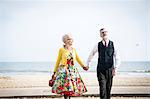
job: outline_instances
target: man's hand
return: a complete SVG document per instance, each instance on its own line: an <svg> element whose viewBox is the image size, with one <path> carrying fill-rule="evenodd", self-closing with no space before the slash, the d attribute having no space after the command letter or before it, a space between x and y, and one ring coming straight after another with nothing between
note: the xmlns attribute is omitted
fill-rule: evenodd
<svg viewBox="0 0 150 99"><path fill-rule="evenodd" d="M83 69L87 71L89 68L89 66L84 66Z"/></svg>
<svg viewBox="0 0 150 99"><path fill-rule="evenodd" d="M112 76L115 76L116 74L116 69L114 67L112 71Z"/></svg>

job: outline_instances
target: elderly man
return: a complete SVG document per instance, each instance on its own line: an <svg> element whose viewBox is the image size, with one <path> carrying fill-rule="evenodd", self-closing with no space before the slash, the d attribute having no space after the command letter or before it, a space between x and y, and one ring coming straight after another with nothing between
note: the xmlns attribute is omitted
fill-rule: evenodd
<svg viewBox="0 0 150 99"><path fill-rule="evenodd" d="M120 64L121 63L119 54L117 49L115 45L112 41L108 39L108 32L105 28L101 28L103 29L100 29L100 37L103 39L99 42L98 42L90 54L87 61L87 65L88 67L92 59L96 52L97 53L98 51L98 55L97 72L97 76L100 88L100 98L103 99L110 99L111 88L112 86L113 76L115 75L116 71L116 70Z"/></svg>

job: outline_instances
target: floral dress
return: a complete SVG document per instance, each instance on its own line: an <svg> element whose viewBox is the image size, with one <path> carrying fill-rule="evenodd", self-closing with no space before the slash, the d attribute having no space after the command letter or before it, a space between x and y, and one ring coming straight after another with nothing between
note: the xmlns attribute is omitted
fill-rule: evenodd
<svg viewBox="0 0 150 99"><path fill-rule="evenodd" d="M56 79L52 88L52 92L55 93L63 95L72 96L78 96L85 92L87 92L87 90L79 73L78 70L74 64L73 57L72 53L70 53L72 52L68 53L67 58L67 66L60 65L58 69L57 75Z"/></svg>

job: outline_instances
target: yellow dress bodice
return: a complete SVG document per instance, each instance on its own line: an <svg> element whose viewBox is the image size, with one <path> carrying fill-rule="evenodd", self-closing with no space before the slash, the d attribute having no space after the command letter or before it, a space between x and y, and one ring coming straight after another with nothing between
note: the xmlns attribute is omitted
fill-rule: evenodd
<svg viewBox="0 0 150 99"><path fill-rule="evenodd" d="M73 60L74 64L76 60L83 68L84 65L80 58L79 57L74 47L71 51L70 51L62 47L62 48L59 49L58 57L56 63L55 67L54 72L57 72L58 68L60 65L67 66L67 60L69 57L70 52L71 53L73 58Z"/></svg>

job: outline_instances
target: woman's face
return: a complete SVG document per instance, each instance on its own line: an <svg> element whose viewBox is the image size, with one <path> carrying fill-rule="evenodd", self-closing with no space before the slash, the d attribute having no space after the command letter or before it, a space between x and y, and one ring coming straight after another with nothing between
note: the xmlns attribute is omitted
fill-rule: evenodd
<svg viewBox="0 0 150 99"><path fill-rule="evenodd" d="M72 38L68 36L68 38L66 38L66 39L65 42L66 40L65 44L71 46L73 43L73 39Z"/></svg>

